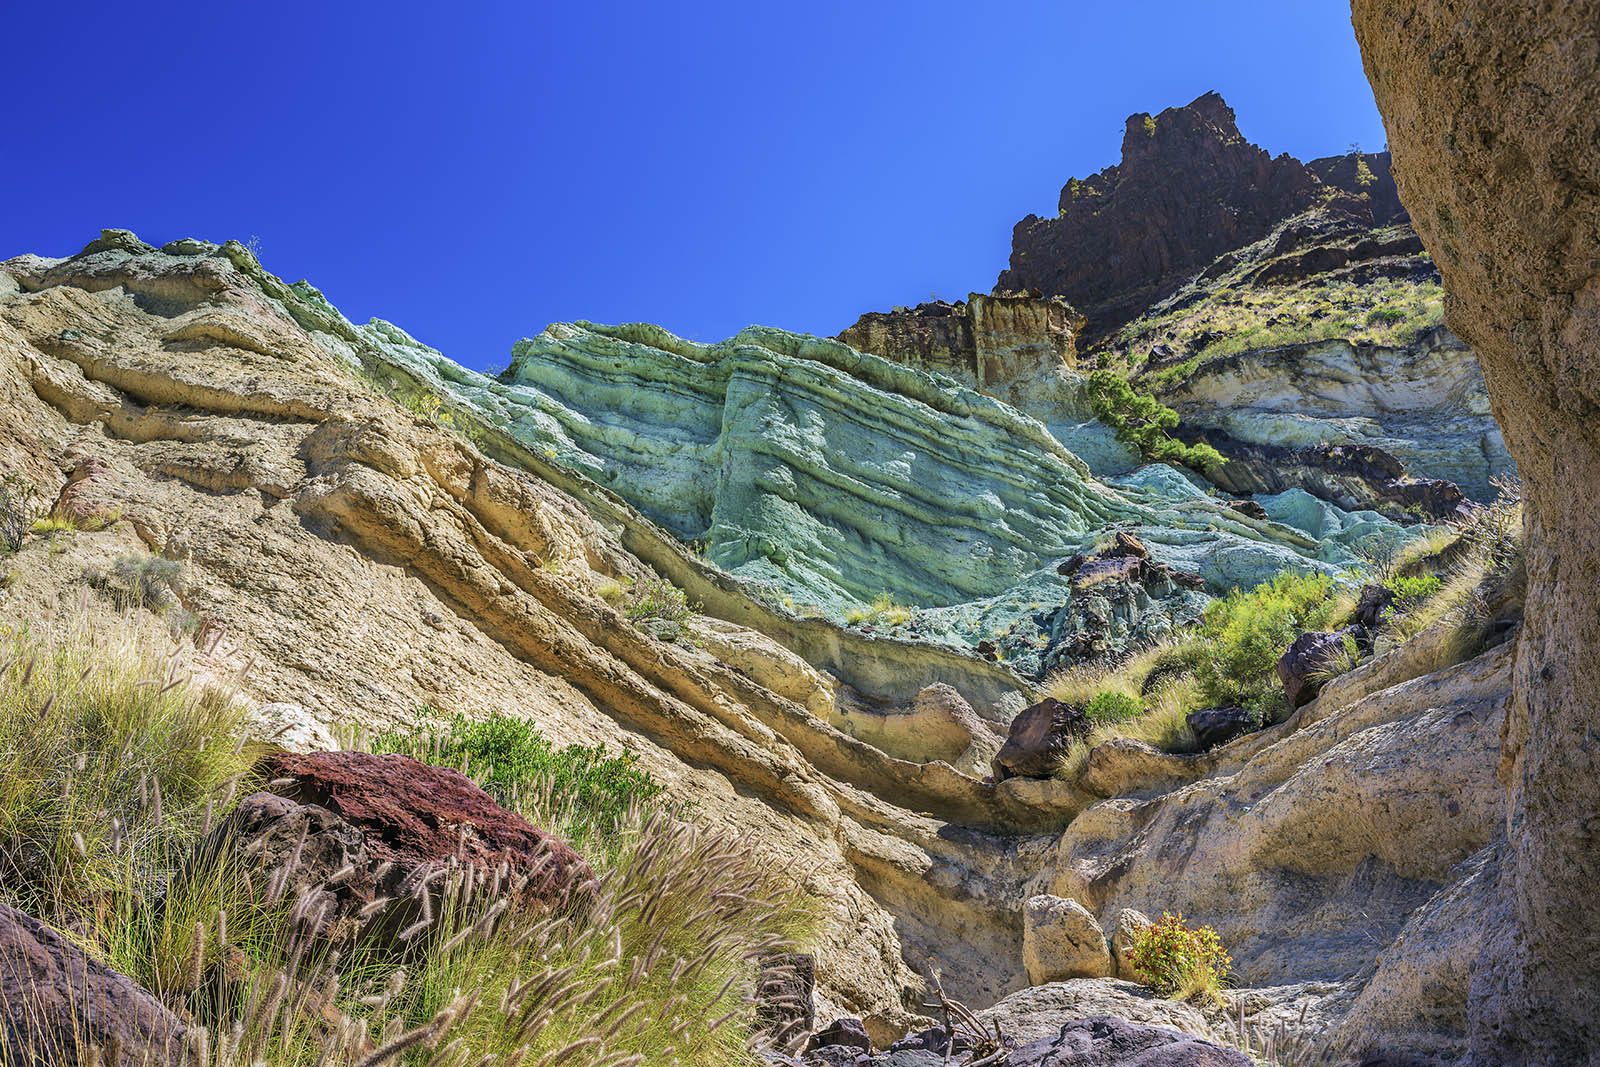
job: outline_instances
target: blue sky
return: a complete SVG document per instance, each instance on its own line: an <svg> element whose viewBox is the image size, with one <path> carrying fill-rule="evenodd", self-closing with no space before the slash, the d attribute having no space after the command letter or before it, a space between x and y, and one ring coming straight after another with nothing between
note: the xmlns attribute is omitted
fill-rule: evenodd
<svg viewBox="0 0 1600 1067"><path fill-rule="evenodd" d="M1011 225L1026 213L1053 213L1060 185L1116 161L1125 116L1181 104L1215 88L1233 105L1245 136L1270 150L1309 158L1385 141L1342 1L1070 3L818 2L238 4L207 4L18 5L6 13L7 118L0 139L0 254L70 255L105 227L129 227L146 239L257 237L266 268L291 280L306 276L351 318L386 317L471 367L503 363L512 342L558 320L653 321L699 340L717 340L753 322L834 334L865 311L990 288L1007 259Z"/></svg>

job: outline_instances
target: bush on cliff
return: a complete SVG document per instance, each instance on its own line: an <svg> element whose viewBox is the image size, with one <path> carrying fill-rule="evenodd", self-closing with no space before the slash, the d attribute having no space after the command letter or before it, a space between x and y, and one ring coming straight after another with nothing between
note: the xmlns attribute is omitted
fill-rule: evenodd
<svg viewBox="0 0 1600 1067"><path fill-rule="evenodd" d="M1136 391L1123 377L1109 370L1097 370L1088 377L1088 395L1096 417L1114 429L1116 439L1136 449L1149 460L1181 465L1209 475L1223 464L1223 457L1208 444L1188 445L1170 438L1165 431L1177 425L1178 417L1174 410L1161 404L1150 395Z"/></svg>
<svg viewBox="0 0 1600 1067"><path fill-rule="evenodd" d="M1348 611L1347 599L1334 595L1334 582L1324 575L1305 575L1286 571L1248 591L1237 589L1207 607L1199 634L1208 649L1197 670L1197 695L1203 706L1241 705L1266 723L1284 708L1276 670L1277 661L1297 636L1308 631L1329 629L1342 612Z"/></svg>
<svg viewBox="0 0 1600 1067"><path fill-rule="evenodd" d="M1181 914L1164 913L1160 920L1135 931L1127 956L1139 976L1158 994L1183 1000L1200 1000L1215 1004L1221 1004L1220 991L1233 963L1215 930L1209 926L1189 927Z"/></svg>

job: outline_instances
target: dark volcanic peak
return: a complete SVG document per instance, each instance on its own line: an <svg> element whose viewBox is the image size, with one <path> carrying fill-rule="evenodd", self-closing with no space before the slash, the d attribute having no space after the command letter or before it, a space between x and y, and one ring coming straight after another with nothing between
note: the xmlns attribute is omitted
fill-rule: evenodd
<svg viewBox="0 0 1600 1067"><path fill-rule="evenodd" d="M1244 139L1236 125L1234 111L1213 91L1182 107L1128 117L1120 163L1084 180L1071 179L1061 192L1058 218L1027 217L1015 226L1009 269L999 275L998 289L1036 290L1065 298L1089 316L1089 333L1098 335L1126 321L1222 254L1259 240L1281 221L1331 197L1340 209L1372 219L1353 153L1344 174L1337 157L1323 161L1332 189L1309 167L1285 153L1275 157ZM1382 171L1385 215L1399 208L1386 202L1393 183L1387 172L1387 157L1362 157L1375 178Z"/></svg>

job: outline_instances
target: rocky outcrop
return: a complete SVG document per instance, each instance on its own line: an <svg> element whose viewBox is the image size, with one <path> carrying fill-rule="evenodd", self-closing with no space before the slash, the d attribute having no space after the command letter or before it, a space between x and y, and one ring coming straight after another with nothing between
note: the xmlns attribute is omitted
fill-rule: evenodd
<svg viewBox="0 0 1600 1067"><path fill-rule="evenodd" d="M1354 0L1354 24L1393 148L1400 194L1445 280L1448 324L1478 352L1497 417L1524 479L1530 587L1502 756L1509 800L1501 903L1490 912L1473 980L1471 1015L1473 1053L1480 1063L1519 1064L1591 1061L1600 1040L1600 928L1592 922L1594 887L1600 883L1600 808L1590 784L1600 776L1599 715L1594 695L1600 688L1600 601L1593 596L1593 575L1600 571L1600 515L1588 491L1600 469L1600 193L1594 177L1600 162L1600 53L1594 42L1600 4L1583 0L1528 7L1475 0Z"/></svg>
<svg viewBox="0 0 1600 1067"><path fill-rule="evenodd" d="M1515 471L1492 414L1479 365L1471 350L1446 331L1431 330L1402 347L1356 344L1337 338L1245 352L1205 362L1158 394L1192 427L1219 429L1236 440L1259 446L1310 449L1341 443L1381 450L1397 458L1405 467L1385 480L1403 482L1405 475L1454 482L1473 500L1493 499L1490 478ZM1423 493L1398 487L1379 490L1379 498L1400 502L1413 493L1422 494L1406 504L1426 505ZM1289 481L1282 477L1261 487L1288 488Z"/></svg>
<svg viewBox="0 0 1600 1067"><path fill-rule="evenodd" d="M1120 163L1084 180L1072 179L1062 190L1057 218L1026 217L1015 226L1010 266L1000 277L996 287L1062 296L1087 313L1097 333L1128 319L1166 293L1182 279L1227 252L1261 238L1280 221L1311 206L1322 185L1313 174L1287 154L1275 158L1242 138L1231 110L1217 93L1207 93L1184 107L1166 109L1158 115L1134 114L1127 121Z"/></svg>
<svg viewBox="0 0 1600 1067"><path fill-rule="evenodd" d="M1084 319L1064 299L999 291L989 295L971 293L965 301L924 303L910 309L867 313L837 338L852 348L924 370L946 374L972 387L986 391L1015 380L1077 367L1076 337Z"/></svg>
<svg viewBox="0 0 1600 1067"><path fill-rule="evenodd" d="M431 876L455 862L490 873L503 865L509 877L519 881L518 899L548 907L572 907L585 899L594 876L587 863L565 842L540 830L503 807L460 771L426 765L408 756L342 751L277 755L261 768L277 804L241 805L257 826L257 843L275 842L285 861L307 859L296 847L298 824L316 824L318 840L358 836L354 848L345 840L327 854L326 870L285 871L285 878L323 884L348 863L357 873L338 885L366 891L367 903L375 896L400 897L414 894ZM324 826L319 811L335 816L339 826ZM266 860L265 850L257 849L257 859Z"/></svg>
<svg viewBox="0 0 1600 1067"><path fill-rule="evenodd" d="M51 928L0 903L0 1060L8 1064L62 1067L164 1067L178 1064L185 1050L185 1026L154 994L93 958Z"/></svg>

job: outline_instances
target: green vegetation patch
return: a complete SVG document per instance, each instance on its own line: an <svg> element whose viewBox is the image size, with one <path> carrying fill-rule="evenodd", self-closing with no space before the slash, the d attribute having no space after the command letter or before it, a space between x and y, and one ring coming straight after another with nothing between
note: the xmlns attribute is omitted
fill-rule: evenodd
<svg viewBox="0 0 1600 1067"><path fill-rule="evenodd" d="M1148 394L1137 391L1125 378L1108 370L1097 370L1088 377L1088 393L1095 415L1113 429L1117 440L1134 448L1150 460L1186 466L1202 473L1211 473L1221 467L1224 459L1217 450L1206 444L1188 445L1170 438L1165 431L1178 425L1178 416L1174 410L1161 404Z"/></svg>

